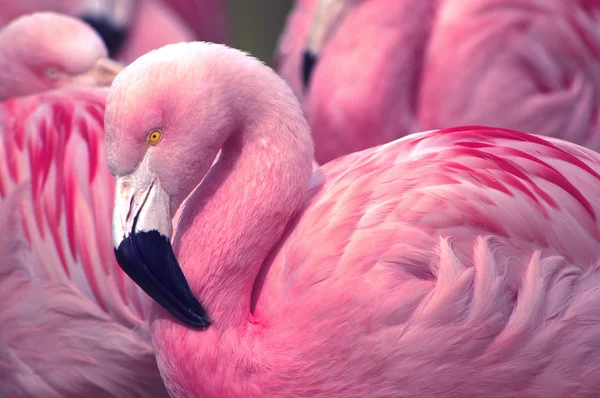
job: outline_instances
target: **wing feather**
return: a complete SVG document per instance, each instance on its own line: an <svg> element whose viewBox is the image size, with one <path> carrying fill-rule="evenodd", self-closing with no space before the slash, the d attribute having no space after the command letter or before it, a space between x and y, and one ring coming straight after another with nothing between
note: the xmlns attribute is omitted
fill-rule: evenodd
<svg viewBox="0 0 600 398"><path fill-rule="evenodd" d="M0 270L0 392L8 397L39 397L58 398L87 396L102 397L164 397L168 396L159 374L147 329L140 326L133 328L120 324L85 295L73 284L60 283L50 278L39 278L29 272L36 268L31 265L39 261L39 251L32 250L30 244L22 239L19 205L23 195L31 193L30 187L22 183L6 197L0 199L0 224L12 232L0 239L0 255L2 259Z"/></svg>
<svg viewBox="0 0 600 398"><path fill-rule="evenodd" d="M360 281L372 273L383 272L395 274L390 283L398 283L405 278L421 280L431 284L435 280L438 239L451 239L460 258L470 259L478 236L494 236L501 242L500 261L509 261L508 280L516 288L532 255L538 250L543 257L559 256L586 270L595 265L600 257L600 229L598 223L600 206L600 155L570 143L502 129L479 127L462 127L412 135L385 145L345 156L328 163L314 174L308 205L274 259L264 283L268 288L260 297L260 304L277 313L276 305L286 305L282 297L297 297L303 291L314 295L318 285L327 290L334 280L346 280L354 274Z"/></svg>
<svg viewBox="0 0 600 398"><path fill-rule="evenodd" d="M106 90L95 91L74 89L49 92L34 96L12 99L0 105L0 133L2 137L0 149L0 196L5 197L23 183L31 188L22 197L19 205L25 238L39 260L28 265L29 273L39 278L72 285L117 321L129 327L138 325L146 319L150 299L120 270L114 258L111 241L111 223L114 183L105 161L103 119Z"/></svg>

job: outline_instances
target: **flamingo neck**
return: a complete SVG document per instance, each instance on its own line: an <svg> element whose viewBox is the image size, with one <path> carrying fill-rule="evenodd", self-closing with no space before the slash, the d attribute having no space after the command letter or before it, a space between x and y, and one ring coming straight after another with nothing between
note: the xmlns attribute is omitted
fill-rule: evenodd
<svg viewBox="0 0 600 398"><path fill-rule="evenodd" d="M330 39L319 61L319 70L314 72L308 94L304 100L306 116L313 128L317 163L324 164L343 155L386 143L412 132L418 131L417 113L422 69L439 2L435 0L413 0L407 1L382 0L374 2L360 2L346 17L340 27ZM339 65L358 65L354 67L343 68ZM360 36L348 32L361 31Z"/></svg>
<svg viewBox="0 0 600 398"><path fill-rule="evenodd" d="M256 279L265 259L281 238L289 222L304 202L307 186L312 173L313 147L309 129L299 105L288 87L281 83L285 95L263 93L264 98L254 98L246 101L254 106L247 112L241 111L240 127L225 140L220 157L197 188L188 198L181 212L174 247L178 260L194 294L207 310L213 328L245 328L252 319L251 298Z"/></svg>

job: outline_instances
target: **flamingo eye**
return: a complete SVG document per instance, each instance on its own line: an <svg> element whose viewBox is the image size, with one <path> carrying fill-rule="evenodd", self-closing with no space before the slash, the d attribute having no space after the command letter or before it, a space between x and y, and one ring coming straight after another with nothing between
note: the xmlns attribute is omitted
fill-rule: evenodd
<svg viewBox="0 0 600 398"><path fill-rule="evenodd" d="M157 130L154 130L149 134L148 139L149 143L154 145L158 143L161 139L162 138L162 134L161 131Z"/></svg>
<svg viewBox="0 0 600 398"><path fill-rule="evenodd" d="M48 79L53 80L53 81L58 79L59 77L59 72L57 68L55 67L49 67L46 71L46 75Z"/></svg>

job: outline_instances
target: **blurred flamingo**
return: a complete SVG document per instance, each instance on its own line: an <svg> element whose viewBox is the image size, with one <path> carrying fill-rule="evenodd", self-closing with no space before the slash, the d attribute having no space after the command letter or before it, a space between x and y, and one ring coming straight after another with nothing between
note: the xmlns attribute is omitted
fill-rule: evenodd
<svg viewBox="0 0 600 398"><path fill-rule="evenodd" d="M419 0L398 1L392 0L297 0L280 40L276 57L278 71L292 87L301 100L313 133L316 160L322 164L339 156L387 142L412 132L468 124L491 125L562 138L600 150L600 135L598 131L598 89L600 85L600 39L596 32L600 19L600 0L550 0L542 2L530 0L451 0L447 1Z"/></svg>
<svg viewBox="0 0 600 398"><path fill-rule="evenodd" d="M26 1L3 2L0 6L0 26L21 15L39 11L54 11L79 17L94 27L103 38L112 58L125 63L129 63L144 53L169 43L197 40L212 40L225 43L228 39L228 27L224 9L220 1L214 0L195 0L188 3L187 18L201 18L194 27L195 31L188 27L179 14L160 0L32 0ZM202 11L191 12L192 4ZM177 0L169 0L177 4Z"/></svg>
<svg viewBox="0 0 600 398"><path fill-rule="evenodd" d="M107 51L100 38L92 28L76 19L49 12L24 15L17 18L0 30L0 101L11 97L31 94L55 88L71 86L109 86L115 76L120 70L122 66L109 59Z"/></svg>
<svg viewBox="0 0 600 398"><path fill-rule="evenodd" d="M83 0L32 0L28 1L5 1L0 6L0 28L20 16L40 11L52 11L64 14L80 17L94 26L102 37L110 54L114 58L123 45L127 37L128 27L133 17L135 6L145 0L101 0L97 1ZM162 20L155 23L160 27Z"/></svg>
<svg viewBox="0 0 600 398"><path fill-rule="evenodd" d="M99 88L67 88L43 91L61 85L93 85L95 80L72 75L73 71L84 70L107 53L102 40L89 26L74 18L55 13L38 13L15 20L0 35L0 57L27 89L9 86L19 94L40 91L37 95L14 98L0 103L0 222L5 232L0 240L0 392L9 397L167 397L166 391L159 374L146 323L150 301L149 297L127 278L115 262L110 243L110 216L113 203L114 181L105 164L103 118L107 90ZM102 83L110 83L116 71L102 73ZM3 68L0 83L3 87L9 76ZM48 76L48 67L56 69Z"/></svg>
<svg viewBox="0 0 600 398"><path fill-rule="evenodd" d="M323 164L342 155L391 141L408 133L417 131L416 106L422 63L438 2L430 0L412 0L406 1L386 0L364 1L342 0L297 0L280 39L276 56L276 69L289 84L300 99L312 131L315 144L315 157L318 163Z"/></svg>
<svg viewBox="0 0 600 398"><path fill-rule="evenodd" d="M464 124L487 124L522 130L565 139L600 151L600 36L597 31L600 24L600 0L549 0L541 2L529 0L504 1L482 0L452 1L452 6L442 7L429 44L423 77L419 110L420 126L425 129Z"/></svg>
<svg viewBox="0 0 600 398"><path fill-rule="evenodd" d="M313 143L299 103L288 86L265 64L225 46L197 42L170 45L140 57L117 76L108 95L105 120L108 166L117 179L112 240L120 267L163 307L155 305L149 321L161 374L172 397L263 397L332 396L355 397L436 396L597 396L600 392L600 224L600 154L565 141L496 128L466 127L420 133L334 160L312 174ZM171 217L185 199L172 249ZM221 147L217 163L210 165Z"/></svg>

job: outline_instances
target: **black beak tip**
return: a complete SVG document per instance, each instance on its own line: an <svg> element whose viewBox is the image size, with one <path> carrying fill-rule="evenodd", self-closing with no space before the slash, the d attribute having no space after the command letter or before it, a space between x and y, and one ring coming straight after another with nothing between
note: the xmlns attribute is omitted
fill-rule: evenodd
<svg viewBox="0 0 600 398"><path fill-rule="evenodd" d="M318 59L317 55L312 52L313 51L308 50L304 50L302 58L302 81L306 90L309 86L311 77Z"/></svg>
<svg viewBox="0 0 600 398"><path fill-rule="evenodd" d="M125 273L153 299L180 321L189 326L200 328L207 328L210 324L208 317L204 309L194 296L175 257L169 239L155 230L132 234L123 239L115 251L115 255L118 263Z"/></svg>
<svg viewBox="0 0 600 398"><path fill-rule="evenodd" d="M80 16L80 19L93 27L96 32L100 35L104 42L111 58L120 50L127 37L127 32L126 27L120 26L109 18L102 15L87 14Z"/></svg>

